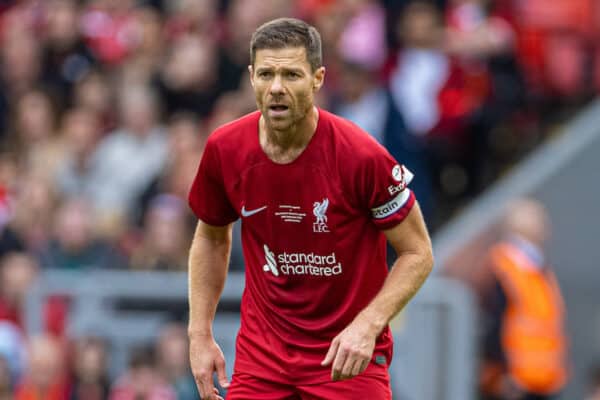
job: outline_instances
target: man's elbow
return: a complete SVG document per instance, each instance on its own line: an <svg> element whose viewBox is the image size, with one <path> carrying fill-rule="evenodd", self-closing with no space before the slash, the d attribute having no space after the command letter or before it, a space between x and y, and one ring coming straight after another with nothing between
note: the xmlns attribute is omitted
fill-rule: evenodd
<svg viewBox="0 0 600 400"><path fill-rule="evenodd" d="M425 278L430 274L433 269L434 263L434 258L432 248L429 244L428 246L424 246L424 248L422 252L422 261L421 265L423 266L422 269L424 277Z"/></svg>

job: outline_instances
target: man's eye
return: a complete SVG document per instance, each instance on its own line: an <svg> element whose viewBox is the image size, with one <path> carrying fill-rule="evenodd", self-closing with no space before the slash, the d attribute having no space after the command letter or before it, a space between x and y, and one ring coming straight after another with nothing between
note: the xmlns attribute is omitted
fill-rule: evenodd
<svg viewBox="0 0 600 400"><path fill-rule="evenodd" d="M296 79L300 78L300 74L295 72L290 72L287 74L289 78Z"/></svg>
<svg viewBox="0 0 600 400"><path fill-rule="evenodd" d="M267 71L262 71L258 73L258 76L262 78L267 78L271 76L272 75L271 72Z"/></svg>

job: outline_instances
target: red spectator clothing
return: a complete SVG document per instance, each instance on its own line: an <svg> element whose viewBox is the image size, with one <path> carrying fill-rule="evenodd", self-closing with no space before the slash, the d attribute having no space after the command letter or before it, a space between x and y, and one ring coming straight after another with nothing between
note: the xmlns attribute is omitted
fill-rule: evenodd
<svg viewBox="0 0 600 400"><path fill-rule="evenodd" d="M16 326L22 330L20 331L24 331L23 321L22 320L18 308L11 304L10 304L4 299L0 296L0 320L4 320L12 322Z"/></svg>
<svg viewBox="0 0 600 400"><path fill-rule="evenodd" d="M0 36L4 37L5 35L9 34L12 29L26 30L36 35L41 34L45 23L46 7L46 2L39 0L40 1L18 2L9 6L2 6L0 13Z"/></svg>
<svg viewBox="0 0 600 400"><path fill-rule="evenodd" d="M83 14L81 21L82 25L83 34L89 47L94 51L94 55L104 63L113 65L121 63L130 53L133 48L138 44L139 38L136 33L133 15L129 13L121 14L112 14L104 10L100 9L91 8Z"/></svg>
<svg viewBox="0 0 600 400"><path fill-rule="evenodd" d="M43 313L42 317L44 321L44 330L57 338L64 337L68 314L68 302L62 296L50 296L44 305ZM0 296L0 320L4 320L12 322L23 332L25 332L25 326L21 316L21 310L17 307L9 303Z"/></svg>
<svg viewBox="0 0 600 400"><path fill-rule="evenodd" d="M384 73L396 104L402 114L408 129L414 134L420 135L425 134L432 138L443 137L453 143L460 144L466 140L465 133L465 126L469 117L481 103L479 86L471 85L463 67L454 59L439 51L413 48L399 50L396 55L386 63ZM418 78L418 71L427 71ZM406 79L412 79L409 84ZM415 109L420 110L416 115ZM419 103L419 107L414 106Z"/></svg>
<svg viewBox="0 0 600 400"><path fill-rule="evenodd" d="M53 384L44 392L39 391L36 387L26 380L17 387L15 393L15 400L63 400L69 398L69 386L65 379L61 379L61 380Z"/></svg>
<svg viewBox="0 0 600 400"><path fill-rule="evenodd" d="M138 393L136 392L134 383L129 376L126 375L119 380L111 391L108 398L110 400L135 400L142 398L145 400L176 400L177 398L173 389L169 386L161 382L157 382L151 387L146 387L145 397L140 397Z"/></svg>
<svg viewBox="0 0 600 400"><path fill-rule="evenodd" d="M596 40L591 37L598 25L595 20L594 3L589 0L556 0L551 2L540 0L518 0L513 3L513 19L517 34L517 43L518 57L530 85L543 93L551 93L563 95L573 95L579 93L583 88L585 80L587 49L589 40Z"/></svg>
<svg viewBox="0 0 600 400"><path fill-rule="evenodd" d="M330 381L330 367L320 366L331 342L378 293L387 275L385 230L402 222L416 201L407 185L412 178L411 172L397 163L381 145L355 125L324 110L319 110L319 119L314 136L297 159L287 164L276 164L266 156L259 143L259 111L217 129L209 138L189 197L190 205L198 218L208 224L222 227L242 216L242 239L246 268L246 283L241 306L241 326L237 340L234 373L244 373L271 381L289 384L310 384ZM387 327L377 339L373 360L378 364L389 364L392 356L392 335ZM373 361L366 370L367 374L378 366Z"/></svg>

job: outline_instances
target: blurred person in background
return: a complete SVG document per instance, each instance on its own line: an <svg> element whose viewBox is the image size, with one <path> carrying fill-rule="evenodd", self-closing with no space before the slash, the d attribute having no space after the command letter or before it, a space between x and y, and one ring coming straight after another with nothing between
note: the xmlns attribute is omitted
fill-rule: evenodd
<svg viewBox="0 0 600 400"><path fill-rule="evenodd" d="M347 20L338 40L338 48L345 52L347 58L350 57L350 48L354 49L353 60L358 62L372 70L377 70L381 67L386 58L387 54L385 31L385 10L378 0L340 0L341 6L345 8L347 15Z"/></svg>
<svg viewBox="0 0 600 400"><path fill-rule="evenodd" d="M28 292L38 275L39 269L37 262L32 257L25 253L9 253L0 260L0 320L6 320L11 322L24 331L24 322L22 319L24 303Z"/></svg>
<svg viewBox="0 0 600 400"><path fill-rule="evenodd" d="M175 40L179 37L188 33L195 33L204 36L211 36L221 40L223 26L220 19L219 10L220 3L219 0L174 0L167 3L168 18L165 28L165 35L167 40L171 41Z"/></svg>
<svg viewBox="0 0 600 400"><path fill-rule="evenodd" d="M170 194L185 200L193 178L193 171L192 177L188 176L189 172L197 168L197 155L202 153L208 133L197 115L193 113L183 112L174 114L170 117L167 125L168 147L168 154L165 168L161 173L144 191L137 201L136 208L140 215L136 217L136 223L141 224L148 208L150 201L160 194Z"/></svg>
<svg viewBox="0 0 600 400"><path fill-rule="evenodd" d="M158 83L162 98L164 98L167 114L185 111L194 113L204 118L210 114L213 106L219 94L217 84L218 72L218 55L216 43L212 37L195 34L186 34L177 38L170 48L169 54L160 75ZM194 64L194 68L189 67Z"/></svg>
<svg viewBox="0 0 600 400"><path fill-rule="evenodd" d="M598 90L598 79L597 46L598 25L597 2L592 0L559 0L548 2L541 0L516 0L508 2L516 32L518 55L528 83L528 92L542 112L561 110L557 106L580 102L582 98ZM551 119L556 116L544 116L545 119Z"/></svg>
<svg viewBox="0 0 600 400"><path fill-rule="evenodd" d="M166 48L164 34L164 17L156 8L149 6L138 6L132 13L132 26L136 39L136 43L125 61L121 71L123 84L148 84L159 70L160 65L162 64Z"/></svg>
<svg viewBox="0 0 600 400"><path fill-rule="evenodd" d="M111 400L177 400L176 394L172 387L163 378L159 373L156 366L155 353L151 347L147 346L140 346L131 351L128 369L117 380L112 387L108 399Z"/></svg>
<svg viewBox="0 0 600 400"><path fill-rule="evenodd" d="M21 379L22 375L25 370L26 364L26 339L25 335L20 328L10 321L0 319L0 364L2 364L0 367L0 382L0 399L2 394L6 394L6 389L10 393L14 393L14 388Z"/></svg>
<svg viewBox="0 0 600 400"><path fill-rule="evenodd" d="M14 213L10 225L14 229L18 236L22 238L26 249L33 252L39 251L47 245L50 236L52 221L59 197L55 190L54 184L43 176L37 176L27 171L22 171L23 173L17 183L16 193L14 195Z"/></svg>
<svg viewBox="0 0 600 400"><path fill-rule="evenodd" d="M89 196L92 194L90 173L92 173L92 157L101 138L101 129L99 117L95 112L88 108L82 107L76 107L65 111L61 120L60 135L62 140L65 144L65 155L60 161L52 181L57 187L61 195L65 197Z"/></svg>
<svg viewBox="0 0 600 400"><path fill-rule="evenodd" d="M134 252L131 258L131 268L139 270L172 271L185 271L187 267L187 261L188 239L191 233L188 221L188 214L184 201L172 195L162 194L151 201L142 229L143 235L140 245Z"/></svg>
<svg viewBox="0 0 600 400"><path fill-rule="evenodd" d="M175 391L177 396L177 400L197 400L199 396L193 375L192 375L189 362L189 350L186 326L175 323L171 323L162 328L158 339L156 351L157 353L157 364L158 370L165 380L171 384Z"/></svg>
<svg viewBox="0 0 600 400"><path fill-rule="evenodd" d="M503 239L491 248L489 255L490 268L495 280L495 286L484 301L488 322L484 338L484 355L481 381L483 393L487 398L497 400L537 400L555 398L568 381L568 343L564 327L565 311L562 296L554 274L544 254L544 245L550 234L550 221L543 205L532 199L524 198L510 204L502 221Z"/></svg>
<svg viewBox="0 0 600 400"><path fill-rule="evenodd" d="M18 176L19 175L17 157L14 153L5 152L0 154L0 258L11 251L20 252L25 250L25 246L23 240L11 224L14 214L14 196L17 184Z"/></svg>
<svg viewBox="0 0 600 400"><path fill-rule="evenodd" d="M58 139L57 130L56 111L52 100L47 92L39 89L34 89L26 92L17 102L13 126L14 136L8 137L5 144L7 148L19 155L20 167L37 176L47 179L52 177L64 155L64 144Z"/></svg>
<svg viewBox="0 0 600 400"><path fill-rule="evenodd" d="M63 400L69 398L70 389L65 364L66 357L64 348L54 337L44 335L30 338L28 342L28 359L27 368L23 378L16 387L15 400Z"/></svg>
<svg viewBox="0 0 600 400"><path fill-rule="evenodd" d="M61 204L55 214L51 238L48 244L39 254L39 261L42 268L82 271L93 269L114 269L126 267L126 260L115 248L105 241L97 237L94 230L95 217L93 208L88 200L84 198L67 198Z"/></svg>
<svg viewBox="0 0 600 400"><path fill-rule="evenodd" d="M99 119L102 134L115 128L116 122L115 112L112 107L113 103L113 88L110 77L97 69L90 71L77 82L74 88L72 99L73 107L86 109L94 113Z"/></svg>
<svg viewBox="0 0 600 400"><path fill-rule="evenodd" d="M333 110L344 118L348 118L374 137L380 143L385 145L385 124L389 106L386 92L379 82L379 71L385 59L384 13L381 8L370 2L364 2L367 8L363 13L355 16L340 34L340 38L336 49L341 61L338 93L339 98Z"/></svg>
<svg viewBox="0 0 600 400"><path fill-rule="evenodd" d="M40 49L37 41L31 31L26 30L22 30L23 21L19 21L18 24L20 31L17 33L13 33L5 23L3 27L4 31L1 37L0 58L1 63L0 74L0 119L3 137L5 135L5 131L9 124L9 117L11 110L10 104L34 87L40 75Z"/></svg>
<svg viewBox="0 0 600 400"><path fill-rule="evenodd" d="M8 363L2 355L0 355L0 400L13 400L13 395L14 393L13 388L13 384L11 380L11 375Z"/></svg>
<svg viewBox="0 0 600 400"><path fill-rule="evenodd" d="M468 139L464 165L468 174L471 193L477 193L500 173L500 169L506 167L506 161L502 162L505 157L512 161L516 155L522 154L519 150L527 148L528 139L534 134L514 126L514 119L519 111L522 116L525 103L525 88L521 70L515 57L515 31L500 11L500 7L487 0L451 0L446 10L446 26L444 49L462 73L462 78L465 89L462 101L468 105L465 129ZM506 148L516 153L510 157Z"/></svg>
<svg viewBox="0 0 600 400"><path fill-rule="evenodd" d="M107 234L119 234L128 220L125 216L132 211L136 200L147 186L159 175L167 160L167 136L159 121L160 104L154 92L146 86L122 87L119 108L122 125L114 131L106 135L100 142L93 155L89 180L90 192L89 198L93 201L100 218L100 224L104 226Z"/></svg>
<svg viewBox="0 0 600 400"><path fill-rule="evenodd" d="M86 42L100 61L104 64L110 66L117 66L125 60L137 43L134 15L135 0L92 0L88 2L80 20L82 32Z"/></svg>
<svg viewBox="0 0 600 400"><path fill-rule="evenodd" d="M173 115L169 120L168 126L169 146L169 162L173 164L179 157L184 157L188 154L196 154L203 151L207 135L204 127L197 115L183 112Z"/></svg>
<svg viewBox="0 0 600 400"><path fill-rule="evenodd" d="M80 6L76 0L49 0L47 4L46 23L43 36L42 65L41 80L52 89L52 93L64 104L70 98L73 85L89 72L96 65L96 59L92 52L85 43L81 34L79 21L81 16Z"/></svg>
<svg viewBox="0 0 600 400"><path fill-rule="evenodd" d="M443 31L443 22L439 11L433 4L423 1L412 1L407 4L398 18L394 31L401 45L400 51L393 55L390 79L390 90L406 122L407 127L412 134L419 136L426 135L438 124L442 114L438 100L438 96L446 83L450 73L450 61L442 49Z"/></svg>
<svg viewBox="0 0 600 400"><path fill-rule="evenodd" d="M110 385L108 376L107 365L107 358L108 356L105 342L99 338L90 336L79 338L75 344L75 351L73 365L73 380L70 400L104 400L108 398Z"/></svg>

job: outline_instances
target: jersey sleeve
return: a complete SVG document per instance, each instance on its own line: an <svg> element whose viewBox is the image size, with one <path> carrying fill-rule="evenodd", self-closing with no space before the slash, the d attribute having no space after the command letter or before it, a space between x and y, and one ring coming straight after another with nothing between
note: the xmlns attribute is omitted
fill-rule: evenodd
<svg viewBox="0 0 600 400"><path fill-rule="evenodd" d="M217 226L223 226L235 221L238 217L237 213L230 202L225 189L225 184L222 171L222 166L217 147L214 142L209 137L198 170L191 187L188 198L190 207L196 216L202 221L210 225Z"/></svg>
<svg viewBox="0 0 600 400"><path fill-rule="evenodd" d="M382 149L365 163L359 176L363 202L369 210L372 220L379 229L388 229L402 222L411 210L415 202L415 196L408 186L414 176L405 166L398 163L386 150Z"/></svg>

